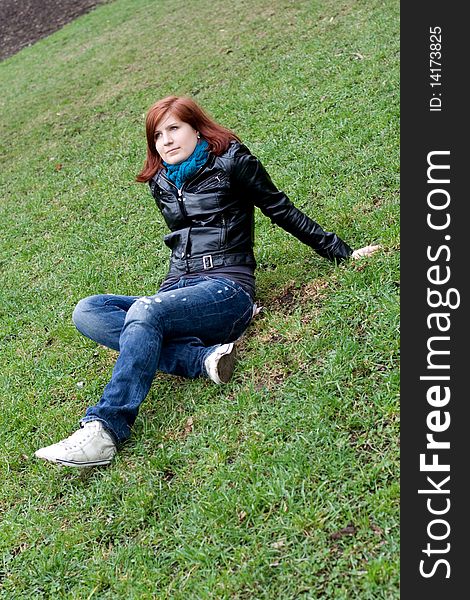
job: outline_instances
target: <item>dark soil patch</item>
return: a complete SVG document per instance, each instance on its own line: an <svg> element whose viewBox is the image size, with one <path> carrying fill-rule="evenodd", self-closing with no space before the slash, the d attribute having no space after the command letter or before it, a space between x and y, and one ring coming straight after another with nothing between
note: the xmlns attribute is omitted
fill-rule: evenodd
<svg viewBox="0 0 470 600"><path fill-rule="evenodd" d="M107 0L0 0L0 60L7 58L22 49L51 34L79 16L89 11Z"/></svg>
<svg viewBox="0 0 470 600"><path fill-rule="evenodd" d="M277 295L269 301L266 301L266 305L275 310L285 314L292 314L297 306L304 304L306 302L314 302L320 305L325 294L325 290L329 287L329 282L322 280L313 280L313 281L299 285L295 282L291 282Z"/></svg>

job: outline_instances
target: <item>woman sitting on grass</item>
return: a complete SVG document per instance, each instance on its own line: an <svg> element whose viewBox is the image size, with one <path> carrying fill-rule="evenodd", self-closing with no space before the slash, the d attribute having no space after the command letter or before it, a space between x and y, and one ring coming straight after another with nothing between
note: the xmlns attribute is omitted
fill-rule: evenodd
<svg viewBox="0 0 470 600"><path fill-rule="evenodd" d="M334 233L327 232L292 204L286 195L275 187L263 166L234 133L214 121L190 98L172 96L160 100L150 108L146 118L147 158L137 181L149 183L151 192L170 230L163 240L171 250L169 272L157 293L151 296L96 295L81 300L74 309L73 320L79 332L99 343L120 352L111 377L97 405L88 408L78 430L65 440L36 451L37 457L67 466L88 467L109 464L121 444L127 440L141 404L148 393L157 370L190 378L207 377L217 384L227 383L232 376L235 362L235 343L248 326L253 314L255 292L254 223L254 207L258 206L267 217L327 259L337 261L372 254L379 246L370 246L354 251Z"/></svg>

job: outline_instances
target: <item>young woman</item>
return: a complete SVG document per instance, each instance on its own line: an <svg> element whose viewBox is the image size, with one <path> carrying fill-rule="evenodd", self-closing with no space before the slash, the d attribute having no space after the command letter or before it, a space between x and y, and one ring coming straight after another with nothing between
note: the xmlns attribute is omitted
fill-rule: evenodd
<svg viewBox="0 0 470 600"><path fill-rule="evenodd" d="M254 207L258 206L267 217L327 259L337 261L372 254L378 246L370 246L354 251L334 233L326 232L314 221L294 206L285 194L276 188L263 166L234 133L214 121L190 98L172 96L160 100L150 108L146 118L147 158L137 181L147 183L170 231L163 239L171 251L168 275L155 295L146 297L111 295L97 295L81 300L73 312L73 322L82 334L119 352L112 376L97 404L88 408L78 430L65 440L36 451L36 457L68 466L87 467L109 464L120 446L129 436L140 406L148 393L157 370L190 378L207 377L217 384L229 382L235 362L235 342L243 333L252 318L255 294Z"/></svg>

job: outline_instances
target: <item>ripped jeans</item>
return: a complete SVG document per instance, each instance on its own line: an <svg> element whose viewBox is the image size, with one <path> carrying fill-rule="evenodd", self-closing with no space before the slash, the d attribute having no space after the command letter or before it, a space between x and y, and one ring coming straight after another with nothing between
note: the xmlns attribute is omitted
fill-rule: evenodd
<svg viewBox="0 0 470 600"><path fill-rule="evenodd" d="M156 295L145 297L135 297L106 294L88 297L78 303L73 314L73 321L80 332L98 343L119 351L110 382L106 386L99 402L94 406L88 408L82 422L100 420L108 431L112 432L118 444L124 442L129 436L140 406L148 393L157 370L167 373L192 378L206 375L204 361L217 345L233 341L242 335L252 317L253 303L249 295L239 284L224 277L184 276L176 283L160 290Z"/></svg>

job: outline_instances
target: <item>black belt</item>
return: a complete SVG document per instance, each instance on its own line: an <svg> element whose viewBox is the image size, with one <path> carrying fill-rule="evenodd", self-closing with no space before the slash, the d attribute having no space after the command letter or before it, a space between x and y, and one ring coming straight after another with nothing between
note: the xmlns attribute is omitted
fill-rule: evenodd
<svg viewBox="0 0 470 600"><path fill-rule="evenodd" d="M209 271L215 267L239 265L247 265L256 266L254 255L246 253L233 254L229 254L208 254L196 257L175 258L173 255L170 262L170 274L172 271L185 272L196 272Z"/></svg>

